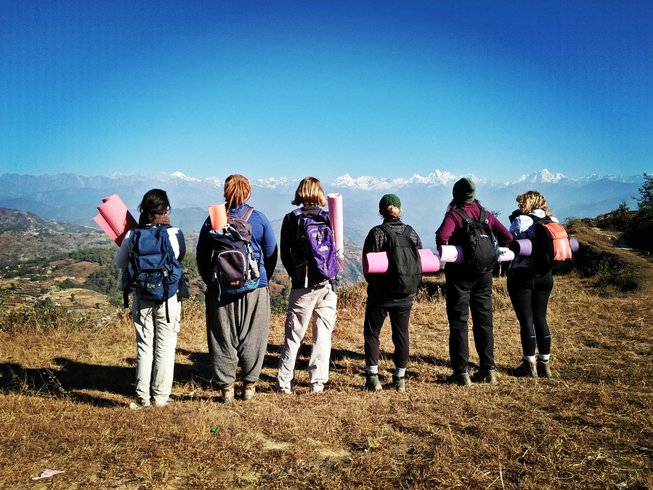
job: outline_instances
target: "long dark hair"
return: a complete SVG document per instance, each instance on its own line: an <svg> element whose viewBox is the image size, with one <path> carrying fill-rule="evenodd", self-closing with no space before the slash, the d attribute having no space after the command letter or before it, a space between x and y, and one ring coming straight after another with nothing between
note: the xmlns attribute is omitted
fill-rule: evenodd
<svg viewBox="0 0 653 490"><path fill-rule="evenodd" d="M140 226L151 224L155 221L155 217L164 215L169 208L170 204L167 194L164 190L158 189L152 189L144 194L141 202L137 208L140 212L139 223Z"/></svg>

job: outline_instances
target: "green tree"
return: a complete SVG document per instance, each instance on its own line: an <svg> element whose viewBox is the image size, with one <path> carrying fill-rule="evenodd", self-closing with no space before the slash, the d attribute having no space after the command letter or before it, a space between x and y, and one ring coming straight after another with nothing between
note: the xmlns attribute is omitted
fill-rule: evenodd
<svg viewBox="0 0 653 490"><path fill-rule="evenodd" d="M639 188L640 195L641 197L638 201L639 210L646 212L653 212L653 176L646 173L644 173L644 181L642 187Z"/></svg>

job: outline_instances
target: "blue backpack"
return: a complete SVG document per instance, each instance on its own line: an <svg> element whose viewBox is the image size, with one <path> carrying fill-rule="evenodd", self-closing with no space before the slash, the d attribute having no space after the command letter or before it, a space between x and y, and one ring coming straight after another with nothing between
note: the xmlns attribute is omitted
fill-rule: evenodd
<svg viewBox="0 0 653 490"><path fill-rule="evenodd" d="M254 253L251 231L251 225L248 221L253 211L251 206L242 217L228 214L227 223L223 229L210 231L212 250L212 283L217 285L221 296L223 292L229 295L236 295L249 292L259 287L260 275L258 264Z"/></svg>
<svg viewBox="0 0 653 490"><path fill-rule="evenodd" d="M182 267L175 255L168 233L169 226L155 226L153 227L137 228L132 230L130 240L131 250L127 266L124 270L122 278L122 285L125 307L128 307L128 296L132 291L142 300L160 304L166 302L166 317L169 322L167 299L177 294L183 273Z"/></svg>
<svg viewBox="0 0 653 490"><path fill-rule="evenodd" d="M297 237L299 241L304 243L303 247L306 261L306 266L328 281L337 276L338 268L337 252L333 232L330 225L329 215L326 211L321 210L317 213L313 213L303 212L301 208L293 210L293 214L298 217L298 226Z"/></svg>

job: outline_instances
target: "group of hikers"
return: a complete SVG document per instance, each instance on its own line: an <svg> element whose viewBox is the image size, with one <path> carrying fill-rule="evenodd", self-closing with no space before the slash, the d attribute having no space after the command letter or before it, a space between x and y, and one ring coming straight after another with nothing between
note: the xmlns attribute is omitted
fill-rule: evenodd
<svg viewBox="0 0 653 490"><path fill-rule="evenodd" d="M280 393L292 394L296 357L308 328L312 326L312 347L307 369L312 392L321 393L328 381L332 339L337 313L337 293L334 280L342 265L336 250L325 192L318 178L307 177L300 181L291 204L297 207L283 217L279 245L267 216L247 203L253 190L246 176L231 174L224 182L226 222L217 227L210 215L201 228L196 253L198 270L206 285L205 296L208 349L213 377L226 404L238 397L250 401L255 395L267 347L271 311L268 285L279 257L292 282L285 322L285 338L278 364L275 389ZM452 373L445 381L465 387L473 382L496 383L492 309L493 268L498 259L498 247L507 247L518 240L539 240L541 224L559 222L549 211L544 196L533 190L517 196L518 209L511 214L509 230L476 199L475 182L463 177L453 185L451 202L435 235L437 246L459 246L464 260L448 263L444 266L446 309L449 326L449 351ZM129 407L167 406L171 400L176 342L180 326L181 298L185 295L180 263L186 251L183 232L170 224L170 203L165 191L153 188L144 195L139 207L138 227L127 231L114 262L124 270L121 289L133 295L132 315L136 334L136 399ZM389 315L394 347L392 387L403 393L409 357L409 326L411 310L422 274L419 251L423 244L415 229L401 221L402 203L396 194L385 194L378 203L382 223L370 229L363 246L363 262L370 253L386 252L389 264L385 273L364 272L368 287L363 327L365 366L365 390L380 391L384 388L379 376L380 334L384 321ZM548 300L553 287L552 263L540 253L515 255L507 271L507 287L520 327L523 360L513 372L517 376L550 377L551 337L546 317ZM474 344L479 358L478 370L469 375L468 317L471 311Z"/></svg>

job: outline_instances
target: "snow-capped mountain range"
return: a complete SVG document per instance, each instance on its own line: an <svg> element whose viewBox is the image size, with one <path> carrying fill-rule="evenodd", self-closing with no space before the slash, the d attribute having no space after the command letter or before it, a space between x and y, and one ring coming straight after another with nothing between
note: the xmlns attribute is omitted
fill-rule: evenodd
<svg viewBox="0 0 653 490"><path fill-rule="evenodd" d="M134 214L144 192L151 188L160 187L168 192L173 208L173 222L188 231L197 231L207 215L207 206L222 201L223 178L211 177L197 178L178 171L170 174L136 175L118 174L88 177L73 174L39 175L4 174L0 176L0 207L29 211L49 219L71 222L95 227L92 219L102 198L117 192ZM379 223L378 202L383 193L396 193L402 201L403 219L416 228L425 244L430 245L450 200L453 183L462 176L441 169L424 176L417 174L404 178L342 175L329 183L323 181L326 193L337 192L343 195L346 235L351 243L361 243L370 227ZM634 210L643 176L608 176L596 174L577 179L570 178L561 173L544 169L536 173L520 176L508 182L497 182L471 175L477 186L477 197L487 209L497 213L506 226L507 217L515 207L515 196L528 190L538 190L546 196L550 207L561 220L571 217L591 217L616 209L623 200ZM299 179L271 177L251 180L253 191L250 203L264 212L275 226L279 226L284 214L292 209L291 201Z"/></svg>

